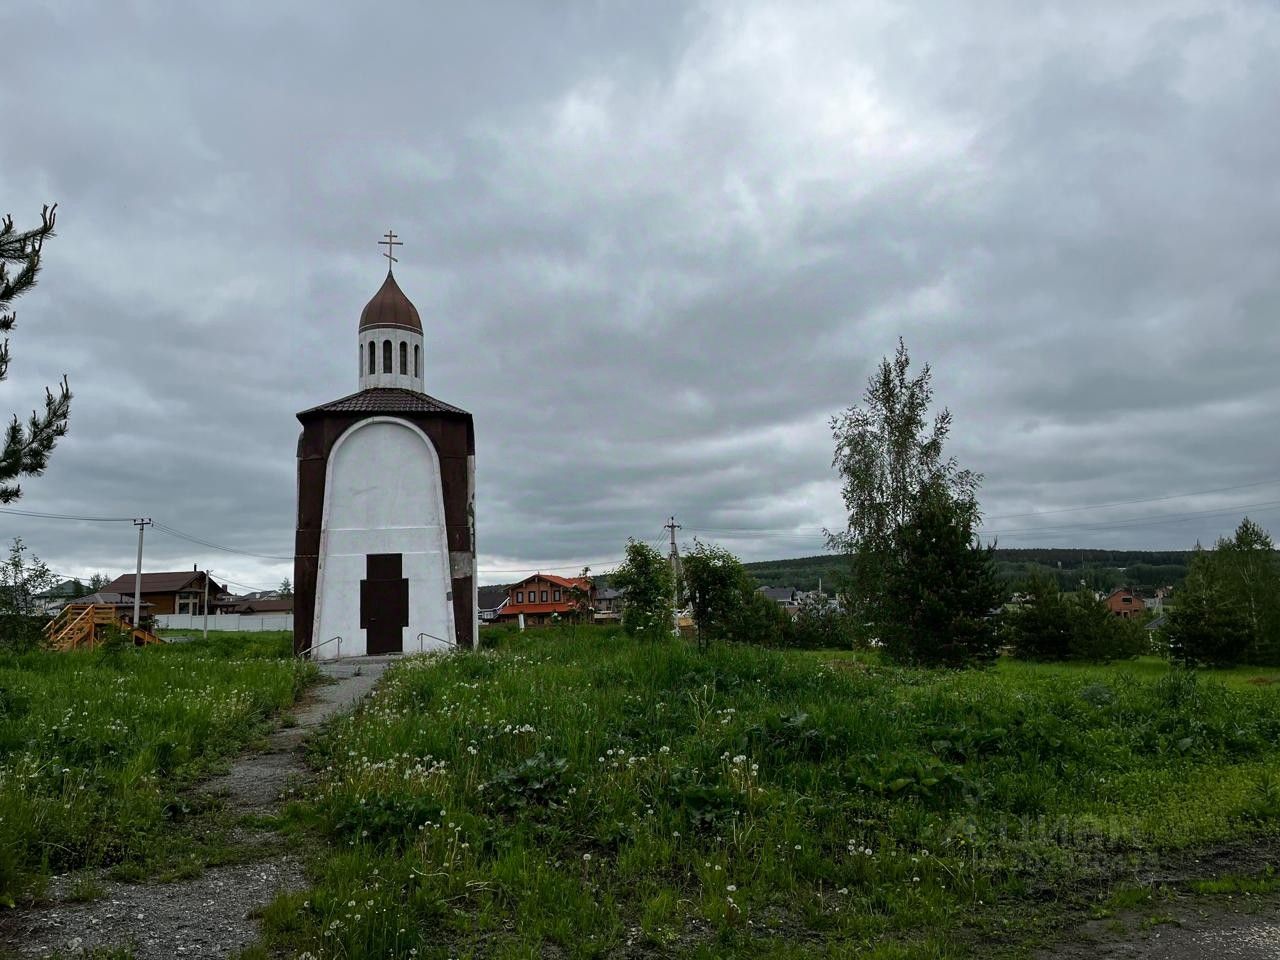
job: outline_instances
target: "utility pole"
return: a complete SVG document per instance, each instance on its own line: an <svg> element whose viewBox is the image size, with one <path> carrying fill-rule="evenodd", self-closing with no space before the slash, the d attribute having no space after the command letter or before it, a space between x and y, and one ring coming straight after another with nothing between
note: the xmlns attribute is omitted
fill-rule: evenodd
<svg viewBox="0 0 1280 960"><path fill-rule="evenodd" d="M204 612L203 628L203 639L207 642L208 628L208 599L210 571L205 570L203 614Z"/></svg>
<svg viewBox="0 0 1280 960"><path fill-rule="evenodd" d="M140 624L141 588L142 565L144 534L145 528L152 523L151 518L137 518L132 521L138 528L137 564L136 568L133 616L133 628L138 628Z"/></svg>
<svg viewBox="0 0 1280 960"><path fill-rule="evenodd" d="M679 615L680 581L679 556L676 541L676 531L682 527L676 523L674 516L671 516L668 523L663 528L668 530L670 535L670 550L669 557L672 571L673 595L673 633L679 635Z"/></svg>

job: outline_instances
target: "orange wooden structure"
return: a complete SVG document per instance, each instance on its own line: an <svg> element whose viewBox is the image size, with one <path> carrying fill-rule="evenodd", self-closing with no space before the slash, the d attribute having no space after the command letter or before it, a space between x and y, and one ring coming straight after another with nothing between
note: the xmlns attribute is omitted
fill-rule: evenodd
<svg viewBox="0 0 1280 960"><path fill-rule="evenodd" d="M62 651L82 648L91 649L101 644L107 628L113 627L131 636L135 645L162 643L162 639L142 628L134 626L120 616L116 606L109 604L74 603L66 605L45 628L47 643L50 648Z"/></svg>

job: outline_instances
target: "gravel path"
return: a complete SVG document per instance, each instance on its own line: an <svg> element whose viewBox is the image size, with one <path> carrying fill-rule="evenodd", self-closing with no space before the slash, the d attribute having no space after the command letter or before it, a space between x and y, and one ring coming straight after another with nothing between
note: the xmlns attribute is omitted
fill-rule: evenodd
<svg viewBox="0 0 1280 960"><path fill-rule="evenodd" d="M103 882L104 895L85 904L65 901L70 878L56 878L51 885L51 904L0 915L0 949L21 957L49 957L111 947L131 947L138 960L170 960L174 958L224 958L256 941L258 924L249 915L282 891L301 889L305 883L302 857L292 852L266 861L210 868L195 879L165 884L131 884ZM222 795L233 813L268 813L276 808L283 793L306 776L300 749L303 740L323 721L350 708L371 691L387 665L389 658L363 658L319 665L323 673L337 682L315 688L294 712L295 725L278 729L268 737L266 749L239 757L227 773L204 784L201 790ZM236 838L243 842L261 842L265 834L238 831Z"/></svg>

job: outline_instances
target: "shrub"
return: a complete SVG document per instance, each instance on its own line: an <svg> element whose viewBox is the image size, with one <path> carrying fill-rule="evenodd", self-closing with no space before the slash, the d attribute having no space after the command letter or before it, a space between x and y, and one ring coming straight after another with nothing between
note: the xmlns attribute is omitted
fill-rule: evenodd
<svg viewBox="0 0 1280 960"><path fill-rule="evenodd" d="M1027 602L1009 612L1006 619L1010 640L1018 657L1031 660L1104 662L1131 658L1144 652L1147 643L1144 628L1136 621L1117 617L1090 590L1082 589L1072 594L1061 595L1055 582L1038 576L1026 585Z"/></svg>
<svg viewBox="0 0 1280 960"><path fill-rule="evenodd" d="M800 648L815 649L826 649L848 647L852 645L853 633L849 619L838 606L834 605L821 595L807 594L799 602L798 609L787 634L787 645Z"/></svg>
<svg viewBox="0 0 1280 960"><path fill-rule="evenodd" d="M556 807L562 801L568 787L564 776L568 766L566 758L550 756L540 751L511 767L499 771L485 787L490 801L498 811L509 814L522 813L536 807Z"/></svg>
<svg viewBox="0 0 1280 960"><path fill-rule="evenodd" d="M787 644L791 625L790 615L776 602L758 590L752 581L743 586L745 592L731 619L729 627L729 638L738 642L751 643L771 647L780 647Z"/></svg>

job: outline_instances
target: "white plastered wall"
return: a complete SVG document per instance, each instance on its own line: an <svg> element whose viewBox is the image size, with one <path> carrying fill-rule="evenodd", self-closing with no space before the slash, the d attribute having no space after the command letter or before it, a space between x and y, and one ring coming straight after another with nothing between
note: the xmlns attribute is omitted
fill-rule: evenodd
<svg viewBox="0 0 1280 960"><path fill-rule="evenodd" d="M414 424L392 417L372 417L351 427L336 442L328 459L315 605L314 648L335 636L342 637L341 656L357 656L366 653L366 633L359 625L361 581L367 577L367 554L398 553L403 555L403 576L409 580L409 624L402 633L405 653L442 648L455 636L439 457L428 437ZM320 660L338 657L338 643L327 643L315 652ZM419 642L419 633L432 635Z"/></svg>
<svg viewBox="0 0 1280 960"><path fill-rule="evenodd" d="M404 327L374 327L360 332L360 369L359 384L361 390L377 387L394 387L423 392L425 365L423 334ZM386 373L384 367L384 342L391 342L392 373ZM400 343L405 343L406 363L406 374L400 374ZM369 373L369 349L371 343L374 348L374 373ZM415 374L415 348L418 352L418 361Z"/></svg>

